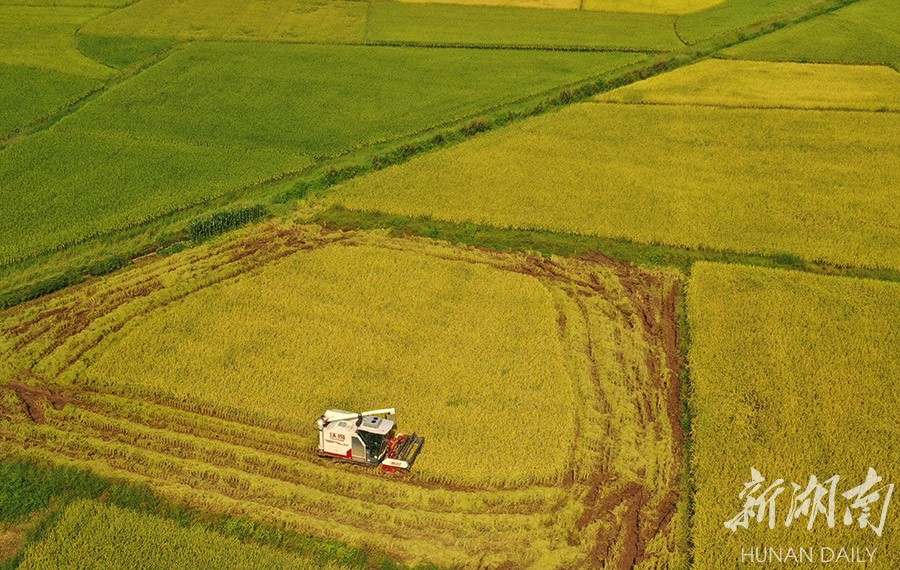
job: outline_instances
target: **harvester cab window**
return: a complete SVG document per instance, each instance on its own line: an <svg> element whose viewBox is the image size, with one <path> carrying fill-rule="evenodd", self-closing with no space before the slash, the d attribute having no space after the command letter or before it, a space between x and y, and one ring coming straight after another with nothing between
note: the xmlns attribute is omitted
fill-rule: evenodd
<svg viewBox="0 0 900 570"><path fill-rule="evenodd" d="M381 455L385 441L385 437L386 436L363 431L357 433L365 444L367 449L367 459L371 460L376 459Z"/></svg>

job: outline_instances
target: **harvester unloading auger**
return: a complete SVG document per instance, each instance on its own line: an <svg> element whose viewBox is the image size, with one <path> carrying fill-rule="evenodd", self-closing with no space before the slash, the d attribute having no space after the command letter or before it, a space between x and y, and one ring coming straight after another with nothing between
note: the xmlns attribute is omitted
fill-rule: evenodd
<svg viewBox="0 0 900 570"><path fill-rule="evenodd" d="M381 467L384 472L410 471L424 444L425 438L414 433L411 435L397 434L395 421L378 416L396 416L395 408L390 408L356 413L339 410L327 410L316 422L319 432L319 440L318 455L332 459Z"/></svg>

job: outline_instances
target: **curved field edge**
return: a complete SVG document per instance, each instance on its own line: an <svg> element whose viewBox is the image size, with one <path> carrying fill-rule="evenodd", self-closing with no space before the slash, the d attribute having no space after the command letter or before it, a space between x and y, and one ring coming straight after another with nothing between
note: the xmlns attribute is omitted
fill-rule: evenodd
<svg viewBox="0 0 900 570"><path fill-rule="evenodd" d="M673 545L682 522L676 514L681 465L677 338L674 322L676 289L670 276L653 275L604 260L541 259L526 255L495 254L423 240L399 239L358 232L324 234L312 228L269 227L118 273L110 278L4 313L3 353L13 350L21 358L5 371L11 382L4 398L4 409L16 418L3 424L4 449L49 461L72 461L92 469L145 481L165 495L211 511L248 515L320 535L324 530L309 514L324 508L337 513L327 536L356 545L369 544L403 560L421 560L425 551L433 562L469 564L475 559L572 567L621 562L647 564L680 558ZM42 372L61 371L100 334L116 327L112 313L121 317L144 303L145 309L188 290L233 277L321 240L340 239L350 248L354 239L394 247L429 250L451 257L528 273L555 286L554 299L563 310L559 333L569 352L573 387L583 395L578 413L575 469L558 485L505 490L466 490L447 482L435 485L415 476L405 481L394 481L310 458L307 426L292 429L267 419L127 389L117 395L80 384L48 385L30 372L40 360ZM380 496L388 505L374 508L369 501ZM68 374L52 374L48 378L62 381Z"/></svg>
<svg viewBox="0 0 900 570"><path fill-rule="evenodd" d="M90 471L69 466L54 466L45 462L24 461L13 457L4 457L0 462L0 480L3 492L0 496L0 525L2 540L0 551L0 568L18 568L28 548L44 549L44 539L50 535L68 507L77 502L89 502L101 510L116 509L152 519L161 525L174 524L190 533L206 533L212 540L234 544L235 539L252 551L259 548L327 566L354 569L400 570L404 568L380 552L351 548L344 544L286 530L247 519L198 511L177 503L167 502L144 486L121 479L100 477ZM135 564L122 563L103 566L129 567ZM73 557L70 561L77 563L82 557ZM160 563L161 569L170 566ZM427 566L431 570L438 570L433 566ZM122 538L127 541L127 531Z"/></svg>
<svg viewBox="0 0 900 570"><path fill-rule="evenodd" d="M115 70L82 54L76 47L75 36L78 29L86 23L108 12L108 9L96 7L71 7L59 8L50 6L0 5L0 63L33 67L105 81L115 75Z"/></svg>

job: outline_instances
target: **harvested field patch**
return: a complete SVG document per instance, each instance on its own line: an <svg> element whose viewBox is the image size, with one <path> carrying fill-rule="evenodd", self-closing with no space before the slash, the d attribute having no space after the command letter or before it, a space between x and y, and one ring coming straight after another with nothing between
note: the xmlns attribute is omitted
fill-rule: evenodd
<svg viewBox="0 0 900 570"><path fill-rule="evenodd" d="M675 511L682 463L677 340L674 318L677 286L672 275L645 272L603 259L570 259L494 253L421 239L387 237L377 232L324 232L316 227L267 224L172 256L148 261L95 282L0 313L0 376L7 378L0 429L0 448L7 452L52 462L73 462L99 473L145 482L166 497L209 510L246 516L355 545L367 544L409 562L565 567L629 564L675 564L685 555L675 548L684 524ZM424 433L429 440L411 478L387 479L359 467L330 464L315 457L311 420L326 407L386 404L397 405L402 429ZM23 384L44 386L16 407ZM319 523L322 508L333 514L327 528ZM41 422L31 421L27 407L41 409ZM141 359L148 368L132 367L126 360Z"/></svg>

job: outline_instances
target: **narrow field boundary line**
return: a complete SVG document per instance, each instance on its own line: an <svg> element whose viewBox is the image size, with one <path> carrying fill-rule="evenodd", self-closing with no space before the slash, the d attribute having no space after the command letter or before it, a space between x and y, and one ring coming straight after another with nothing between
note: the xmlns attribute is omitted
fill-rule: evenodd
<svg viewBox="0 0 900 570"><path fill-rule="evenodd" d="M634 47L570 45L511 44L493 44L446 42L434 43L393 40L374 40L361 45L377 47L402 47L422 49L453 49L529 51L587 52L619 52L642 53L662 55L676 52L679 48L667 49ZM346 44L350 45L359 45L361 44Z"/></svg>
<svg viewBox="0 0 900 570"><path fill-rule="evenodd" d="M706 103L700 102L682 103L655 101L638 101L634 102L589 100L585 102L596 105L646 106L681 107L697 107L767 111L775 111L779 110L796 111L837 112L850 112L884 114L900 113L900 106L892 108L882 108L874 109L843 107L807 107L772 105L733 105L722 103Z"/></svg>
<svg viewBox="0 0 900 570"><path fill-rule="evenodd" d="M33 134L32 129L57 116L65 113L73 106L101 90L103 85L102 80L96 80L98 83L67 101L8 133L2 138L0 138L0 153L8 147L16 142L24 139ZM42 68L32 67L32 69L45 70Z"/></svg>
<svg viewBox="0 0 900 570"><path fill-rule="evenodd" d="M11 4L7 3L0 5L0 13L5 8L30 8L48 11L65 10L73 10L96 9L107 10L107 12L91 18L88 22L107 15L113 11L123 8L124 6L118 7L114 6L91 4L54 5L42 4L32 4L24 3L15 3Z"/></svg>
<svg viewBox="0 0 900 570"><path fill-rule="evenodd" d="M672 23L673 31L675 35L682 44L682 45L686 47L689 45L685 39L683 38L678 30L678 22L682 15L676 15Z"/></svg>
<svg viewBox="0 0 900 570"><path fill-rule="evenodd" d="M507 228L485 224L460 223L421 216L407 216L368 210L355 210L336 205L314 215L308 222L332 229L355 230L386 229L396 236L417 236L499 251L535 252L566 257L583 257L598 252L607 257L638 266L674 267L689 276L692 264L701 261L775 268L831 276L868 279L891 282L900 282L900 270L882 266L843 265L825 261L796 256L804 265L782 259L786 252L768 253L740 252L736 250L641 242L626 238L562 232L538 228ZM650 260L643 260L644 255L650 256Z"/></svg>
<svg viewBox="0 0 900 570"><path fill-rule="evenodd" d="M49 247L35 253L10 259L0 259L0 268L11 266L44 255L62 252L68 248L106 237L112 236L120 232L140 227L154 222L160 219L177 214L231 195L236 197L245 192L279 183L290 177L300 176L320 166L321 165L315 162L293 170L277 172L259 181L237 187L228 188L221 192L176 206L158 215L152 215L146 219L127 223L115 228L99 231L94 234Z"/></svg>
<svg viewBox="0 0 900 570"><path fill-rule="evenodd" d="M355 145L331 154L320 155L312 154L307 155L321 162L333 161L352 154L365 151L381 145L388 145L400 143L406 140L410 140L434 131L445 130L472 120L501 111L508 108L514 108L542 98L549 98L563 90L572 89L589 82L595 82L629 68L645 64L647 60L623 63L616 67L595 74L581 76L574 80L564 83L556 83L543 90L522 95L473 111L465 115L458 116L412 131L390 136L360 142ZM641 55L645 52L633 52Z"/></svg>
<svg viewBox="0 0 900 570"><path fill-rule="evenodd" d="M85 104L112 88L127 81L164 60L170 53L186 44L178 43L164 49L132 67L123 70L117 75L105 80L96 80L100 83L78 98L71 101L60 107L55 111L19 129L7 137L0 140L0 151L12 144L44 130L48 130L68 116L75 113Z"/></svg>
<svg viewBox="0 0 900 570"><path fill-rule="evenodd" d="M726 36L731 33L740 33L739 39L721 48L724 49L738 45L759 37L792 27L842 9L856 3L861 0L842 0L838 3L833 5L817 6L809 6L804 10L800 8L795 10L772 15L753 22L741 27L700 39L693 43L686 43L687 47L695 46ZM769 22L768 29L761 32L746 36L740 31L754 28ZM678 17L675 20L676 34L681 38L677 30ZM794 18L787 18L791 14L796 14Z"/></svg>
<svg viewBox="0 0 900 570"><path fill-rule="evenodd" d="M866 67L885 68L900 74L900 69L894 67L892 63L881 61L851 62L819 60L779 59L768 59L746 58L718 52L709 57L709 59L722 61L769 64L796 64L814 66L833 66L848 67L852 68L857 67Z"/></svg>
<svg viewBox="0 0 900 570"><path fill-rule="evenodd" d="M588 52L624 52L666 54L678 51L681 47L675 47L671 49L601 45L596 46L573 44L561 45L481 43L445 42L429 42L394 40L330 41L281 40L273 38L233 37L229 38L175 38L186 43L221 43L287 45L366 47L390 47L428 49L510 50L533 51ZM136 37L150 39L164 39L166 36L113 36L117 37Z"/></svg>
<svg viewBox="0 0 900 570"><path fill-rule="evenodd" d="M365 21L363 29L362 40L364 44L368 42L368 39L370 30L371 12L371 8L372 2L367 2L366 5L365 17Z"/></svg>
<svg viewBox="0 0 900 570"><path fill-rule="evenodd" d="M685 532L686 549L688 554L688 569L694 567L695 512L696 479L693 467L695 438L694 427L696 412L694 408L693 385L690 363L690 351L692 343L692 330L687 310L687 287L689 277L686 276L679 284L676 302L676 326L680 363L680 399L682 407L681 419L684 438L682 445L683 455L682 475L680 493L686 507L687 513L684 518L686 527Z"/></svg>

